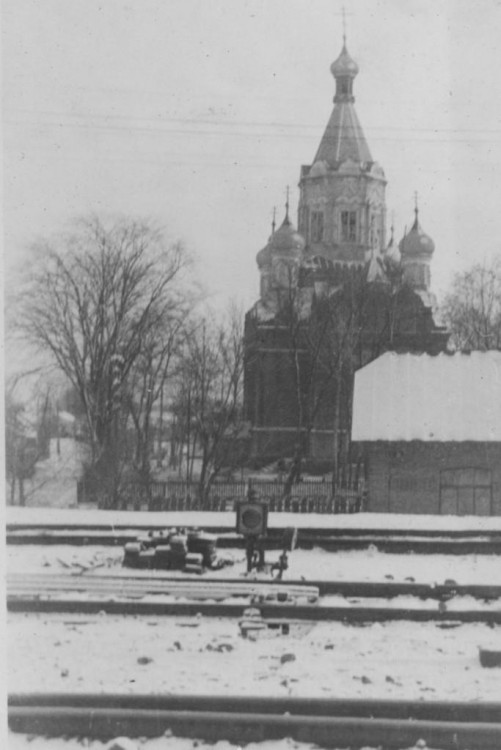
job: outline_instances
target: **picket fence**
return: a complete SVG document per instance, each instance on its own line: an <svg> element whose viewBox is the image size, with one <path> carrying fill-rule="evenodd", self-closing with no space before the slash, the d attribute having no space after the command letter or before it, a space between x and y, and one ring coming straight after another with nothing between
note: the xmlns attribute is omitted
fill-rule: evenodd
<svg viewBox="0 0 501 750"><path fill-rule="evenodd" d="M197 483L177 480L159 481L151 482L149 494L141 484L131 483L123 489L120 498L120 506L124 509L135 510L168 511L200 510L209 511L233 511L237 502L248 497L249 483L235 481L227 482L217 481L211 487L207 497L201 499ZM356 488L336 488L334 493L331 482L311 481L303 481L293 485L290 495L285 496L285 482L256 480L251 483L255 499L266 501L271 512L322 513L356 513L366 509L366 494L361 482Z"/></svg>

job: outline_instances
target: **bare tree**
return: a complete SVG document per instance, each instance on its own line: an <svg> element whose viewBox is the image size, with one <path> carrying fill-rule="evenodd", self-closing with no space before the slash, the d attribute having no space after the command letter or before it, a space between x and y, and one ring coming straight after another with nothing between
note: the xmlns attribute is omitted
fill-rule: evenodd
<svg viewBox="0 0 501 750"><path fill-rule="evenodd" d="M180 279L187 260L181 244L168 245L161 231L147 223L133 220L119 220L108 226L95 216L77 222L72 233L35 247L39 259L27 283L18 312L17 325L26 338L42 350L48 352L57 366L69 379L82 401L91 451L90 475L107 503L116 501L121 468L120 442L123 426L125 384L133 367L145 349L145 344L164 323L166 309L172 310L182 298Z"/></svg>
<svg viewBox="0 0 501 750"><path fill-rule="evenodd" d="M184 327L188 316L188 310L185 303L166 305L162 319L162 324L145 335L141 351L132 368L127 387L127 404L134 428L135 438L132 460L136 472L147 495L150 496L152 450L153 444L153 410L156 404L160 402L160 418L157 428L159 435L159 451L162 445L163 406L163 394L167 383L175 377L179 370Z"/></svg>
<svg viewBox="0 0 501 750"><path fill-rule="evenodd" d="M284 349L288 351L295 392L296 437L294 455L284 486L284 494L289 495L293 484L299 480L303 462L309 452L311 436L314 429L319 428L333 431L333 458L332 475L334 485L346 482L346 470L350 460L350 436L354 372L386 350L397 347L413 313L410 298L412 292L403 282L401 266L392 262L382 262L378 280L369 280L366 268L309 270L305 268L298 280L292 274L287 289L282 291L279 310L275 318L277 334L282 333ZM323 281L317 292L313 281L316 273Z"/></svg>
<svg viewBox="0 0 501 750"><path fill-rule="evenodd" d="M205 318L193 327L186 337L180 387L175 408L178 422L183 414L184 425L181 430L187 449L187 476L191 478L194 454L198 450L200 457L200 469L198 473L199 493L203 502L207 499L209 490L214 480L229 459L233 439L238 431L240 423L243 381L243 345L242 314L233 307L224 323L218 324Z"/></svg>
<svg viewBox="0 0 501 750"><path fill-rule="evenodd" d="M455 276L451 290L445 300L443 307L444 318L451 331L451 342L457 350L501 350L501 257L497 256L490 264L476 264L469 270Z"/></svg>
<svg viewBox="0 0 501 750"><path fill-rule="evenodd" d="M19 504L24 505L29 494L25 488L25 482L33 478L39 460L46 457L49 438L47 419L50 406L51 390L49 385L45 384L43 391L27 394L21 397L15 392L20 382L39 374L38 369L28 372L24 372L12 377L8 378L5 391L5 460L6 478L10 485L10 503L14 505L17 485Z"/></svg>

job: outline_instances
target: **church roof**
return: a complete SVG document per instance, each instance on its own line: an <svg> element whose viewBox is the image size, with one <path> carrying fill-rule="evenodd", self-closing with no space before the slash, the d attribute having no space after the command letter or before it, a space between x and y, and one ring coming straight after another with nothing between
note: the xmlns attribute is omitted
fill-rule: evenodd
<svg viewBox="0 0 501 750"><path fill-rule="evenodd" d="M435 246L433 240L423 231L419 222L417 206L415 212L415 220L411 229L402 239L399 244L400 252L403 258L406 257L431 256L434 252Z"/></svg>
<svg viewBox="0 0 501 750"><path fill-rule="evenodd" d="M407 354L386 353L357 372L355 380L352 439L356 441L390 441L459 442L464 441L501 442L501 351L480 352L476 351L469 354L440 354L436 356Z"/></svg>
<svg viewBox="0 0 501 750"><path fill-rule="evenodd" d="M287 252L289 251L294 252L303 250L305 245L305 240L297 231L290 220L289 217L287 208L286 216L281 226L271 237L270 244L273 251Z"/></svg>
<svg viewBox="0 0 501 750"><path fill-rule="evenodd" d="M373 162L372 157L354 107L353 82L359 70L358 66L348 53L345 41L340 55L331 66L331 71L336 81L336 94L334 98L335 105L315 158L313 162L325 162L331 167L351 158L356 163Z"/></svg>
<svg viewBox="0 0 501 750"><path fill-rule="evenodd" d="M350 158L354 161L360 163L373 161L369 148L353 104L350 100L336 103L326 128L314 161L325 161L331 166Z"/></svg>
<svg viewBox="0 0 501 750"><path fill-rule="evenodd" d="M259 251L256 256L256 259L259 269L271 264L274 254L284 255L289 253L294 255L301 252L304 248L306 243L301 234L296 230L289 217L289 209L287 203L285 217L283 222L279 229L275 231L273 226L272 234L264 248Z"/></svg>

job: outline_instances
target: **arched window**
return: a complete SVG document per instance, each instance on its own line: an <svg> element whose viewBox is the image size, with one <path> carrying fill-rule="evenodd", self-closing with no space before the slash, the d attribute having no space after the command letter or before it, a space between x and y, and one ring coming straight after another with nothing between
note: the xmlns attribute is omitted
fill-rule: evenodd
<svg viewBox="0 0 501 750"><path fill-rule="evenodd" d="M357 212L352 210L348 211L343 210L341 213L341 242L357 242Z"/></svg>
<svg viewBox="0 0 501 750"><path fill-rule="evenodd" d="M311 242L317 243L323 241L324 229L324 215L322 211L312 211L311 216L310 234Z"/></svg>

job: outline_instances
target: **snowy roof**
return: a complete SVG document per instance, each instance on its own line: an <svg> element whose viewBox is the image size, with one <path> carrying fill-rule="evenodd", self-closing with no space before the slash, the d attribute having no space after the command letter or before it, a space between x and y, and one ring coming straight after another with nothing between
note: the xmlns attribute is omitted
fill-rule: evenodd
<svg viewBox="0 0 501 750"><path fill-rule="evenodd" d="M438 356L386 353L356 373L355 380L352 439L356 441L464 441L501 442L501 352L490 351Z"/></svg>

